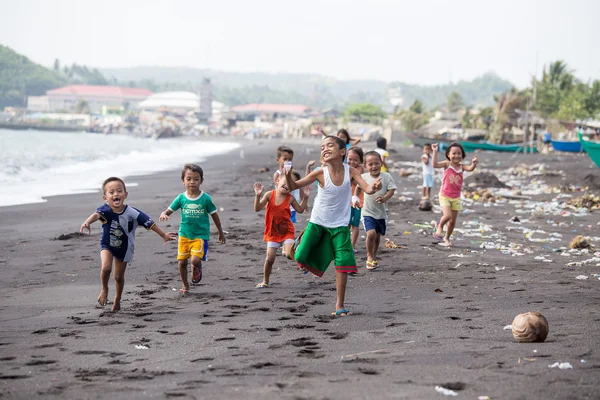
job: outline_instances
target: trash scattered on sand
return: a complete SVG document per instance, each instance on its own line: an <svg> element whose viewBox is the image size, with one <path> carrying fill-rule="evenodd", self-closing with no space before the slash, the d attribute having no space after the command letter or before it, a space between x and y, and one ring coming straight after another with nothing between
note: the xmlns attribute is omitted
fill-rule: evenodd
<svg viewBox="0 0 600 400"><path fill-rule="evenodd" d="M569 369L573 369L573 367L570 363L566 362L562 363L563 362L556 362L553 364L547 366L550 368Z"/></svg>
<svg viewBox="0 0 600 400"><path fill-rule="evenodd" d="M447 396L457 396L458 394L458 393L452 390L439 386L435 386L435 389L437 392Z"/></svg>
<svg viewBox="0 0 600 400"><path fill-rule="evenodd" d="M504 269L507 267L503 266L499 267L500 266L495 266L495 270L498 271L506 270Z"/></svg>
<svg viewBox="0 0 600 400"><path fill-rule="evenodd" d="M580 235L579 235L574 238L573 238L569 244L569 248L574 249L588 249L591 247L590 245L584 236Z"/></svg>
<svg viewBox="0 0 600 400"><path fill-rule="evenodd" d="M581 280L587 280L589 277L585 275L580 275L578 276L574 279Z"/></svg>
<svg viewBox="0 0 600 400"><path fill-rule="evenodd" d="M386 238L385 241L385 246L386 248L399 249L405 249L408 247L404 245L399 245L394 242L388 238Z"/></svg>
<svg viewBox="0 0 600 400"><path fill-rule="evenodd" d="M600 209L600 196L594 195L589 193L585 193L582 197L569 199L566 203L566 207L576 209L585 208L591 211Z"/></svg>
<svg viewBox="0 0 600 400"><path fill-rule="evenodd" d="M135 348L139 350L144 350L149 349L149 347L145 345L137 344L139 345L135 345Z"/></svg>
<svg viewBox="0 0 600 400"><path fill-rule="evenodd" d="M512 330L512 325L507 325L503 327L503 330Z"/></svg>

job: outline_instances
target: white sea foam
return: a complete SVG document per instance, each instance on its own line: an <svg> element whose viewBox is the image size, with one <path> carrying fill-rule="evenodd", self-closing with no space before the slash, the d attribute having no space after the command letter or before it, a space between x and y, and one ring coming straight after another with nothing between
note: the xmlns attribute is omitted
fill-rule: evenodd
<svg viewBox="0 0 600 400"><path fill-rule="evenodd" d="M0 206L45 202L47 196L92 192L96 192L105 178L111 176L123 177L128 184L133 183L129 177L149 174L160 171L179 168L186 162L195 162L200 163L210 156L223 154L240 146L235 143L199 140L171 139L156 140L117 135L98 135L83 133L72 133L0 130Z"/></svg>

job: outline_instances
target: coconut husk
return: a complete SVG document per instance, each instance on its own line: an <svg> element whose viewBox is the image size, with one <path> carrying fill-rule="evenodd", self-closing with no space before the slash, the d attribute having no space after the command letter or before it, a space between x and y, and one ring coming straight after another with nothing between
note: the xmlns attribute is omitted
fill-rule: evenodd
<svg viewBox="0 0 600 400"><path fill-rule="evenodd" d="M270 171L271 170L267 167L264 167L260 169L259 172L262 173Z"/></svg>
<svg viewBox="0 0 600 400"><path fill-rule="evenodd" d="M526 313L520 314L515 317L512 323L512 333L514 338L519 342L543 342L547 337L549 330L548 322L544 316L538 312L528 312Z"/></svg>

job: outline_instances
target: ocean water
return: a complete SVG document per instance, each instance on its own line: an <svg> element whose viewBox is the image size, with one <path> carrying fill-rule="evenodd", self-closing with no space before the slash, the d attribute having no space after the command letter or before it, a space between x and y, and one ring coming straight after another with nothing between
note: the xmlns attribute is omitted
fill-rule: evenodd
<svg viewBox="0 0 600 400"><path fill-rule="evenodd" d="M185 162L201 162L210 156L228 152L240 146L235 143L177 138L159 140L121 135L109 135L82 133L27 131L17 131L0 129L0 206L4 206L43 202L47 196L83 193L98 192L103 181L110 176L122 177L128 185L135 184L134 176L145 175L160 171L181 168Z"/></svg>

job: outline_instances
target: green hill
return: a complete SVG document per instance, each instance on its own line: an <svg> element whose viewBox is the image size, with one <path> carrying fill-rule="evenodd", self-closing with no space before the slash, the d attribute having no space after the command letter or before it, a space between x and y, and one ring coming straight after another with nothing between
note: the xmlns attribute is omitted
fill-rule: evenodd
<svg viewBox="0 0 600 400"><path fill-rule="evenodd" d="M27 96L36 95L44 95L46 91L64 85L66 80L51 70L29 60L28 58L17 53L8 47L0 45L0 110L7 106L14 106L21 107L25 105Z"/></svg>

